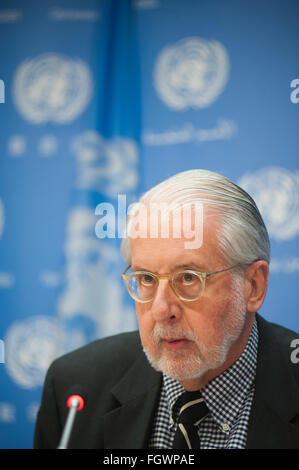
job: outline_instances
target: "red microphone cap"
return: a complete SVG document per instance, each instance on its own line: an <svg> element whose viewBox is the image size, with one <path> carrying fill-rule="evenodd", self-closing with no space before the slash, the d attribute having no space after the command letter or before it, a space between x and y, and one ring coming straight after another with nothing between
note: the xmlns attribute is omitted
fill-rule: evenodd
<svg viewBox="0 0 299 470"><path fill-rule="evenodd" d="M85 402L84 404L84 399L79 395L71 395L67 400L67 405L70 409L72 401L72 400L76 399L77 400L79 404L77 410L79 411L83 409Z"/></svg>

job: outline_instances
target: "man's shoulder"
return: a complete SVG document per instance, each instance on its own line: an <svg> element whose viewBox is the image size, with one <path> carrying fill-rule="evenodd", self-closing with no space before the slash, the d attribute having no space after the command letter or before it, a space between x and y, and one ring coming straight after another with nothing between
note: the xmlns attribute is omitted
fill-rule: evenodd
<svg viewBox="0 0 299 470"><path fill-rule="evenodd" d="M269 321L257 314L257 321L259 330L267 340L270 338L279 341L283 345L290 346L290 342L294 339L299 338L299 333L285 326Z"/></svg>
<svg viewBox="0 0 299 470"><path fill-rule="evenodd" d="M132 331L118 334L96 340L61 356L54 360L49 369L50 374L56 376L71 376L83 375L90 376L108 373L111 377L111 372L115 372L119 371L128 369L136 360L142 351L140 339L138 331Z"/></svg>
<svg viewBox="0 0 299 470"><path fill-rule="evenodd" d="M298 349L299 343L299 333L286 327L266 320L257 314L258 329L259 331L259 359L265 364L272 364L272 367L277 371L279 367L282 367L290 369L295 377L298 384L299 384L299 373L298 360L293 361L294 352L294 348Z"/></svg>

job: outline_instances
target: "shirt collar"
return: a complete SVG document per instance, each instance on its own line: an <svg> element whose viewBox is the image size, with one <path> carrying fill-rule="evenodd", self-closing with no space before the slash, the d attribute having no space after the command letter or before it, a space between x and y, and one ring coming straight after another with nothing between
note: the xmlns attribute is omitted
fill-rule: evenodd
<svg viewBox="0 0 299 470"><path fill-rule="evenodd" d="M243 352L236 362L220 375L209 382L201 391L203 397L209 410L217 425L225 432L229 431L240 411L249 393L253 387L256 367L258 339L258 332L257 325L255 320L246 346ZM179 382L163 374L163 386L165 391L170 419L170 426L174 424L172 420L172 409L177 399L185 390Z"/></svg>

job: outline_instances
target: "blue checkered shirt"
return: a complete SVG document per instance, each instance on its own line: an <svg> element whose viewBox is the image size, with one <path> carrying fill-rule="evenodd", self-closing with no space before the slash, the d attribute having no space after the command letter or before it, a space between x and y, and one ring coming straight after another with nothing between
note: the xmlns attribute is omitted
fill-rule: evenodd
<svg viewBox="0 0 299 470"><path fill-rule="evenodd" d="M257 358L258 334L257 324L255 320L247 345L242 354L235 363L220 375L209 382L200 390L210 412L200 424L198 430L200 437L200 448L207 449L244 449L246 445L248 423L254 391L254 382ZM159 404L155 418L153 431L148 448L171 449L177 425L171 420L173 406L179 396L184 392L184 388L175 380L163 374L163 382Z"/></svg>

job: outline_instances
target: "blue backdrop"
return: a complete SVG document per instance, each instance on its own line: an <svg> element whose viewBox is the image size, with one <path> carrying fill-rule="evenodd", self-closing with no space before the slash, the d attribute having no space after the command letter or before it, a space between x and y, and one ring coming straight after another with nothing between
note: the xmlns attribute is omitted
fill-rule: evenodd
<svg viewBox="0 0 299 470"><path fill-rule="evenodd" d="M226 175L244 187L256 200L268 226L272 245L271 276L268 295L260 314L299 332L298 302L299 168L298 160L299 138L299 3L295 0L131 0L56 0L55 5L49 0L2 0L0 7L0 162L0 431L0 448L30 448L45 372L53 358L96 338L137 327L134 308L119 278L125 266L119 254L119 239L99 239L94 232L99 217L94 212L100 203L109 202L117 208L118 194L125 195L128 206L140 193L176 172L192 168L206 168Z"/></svg>

